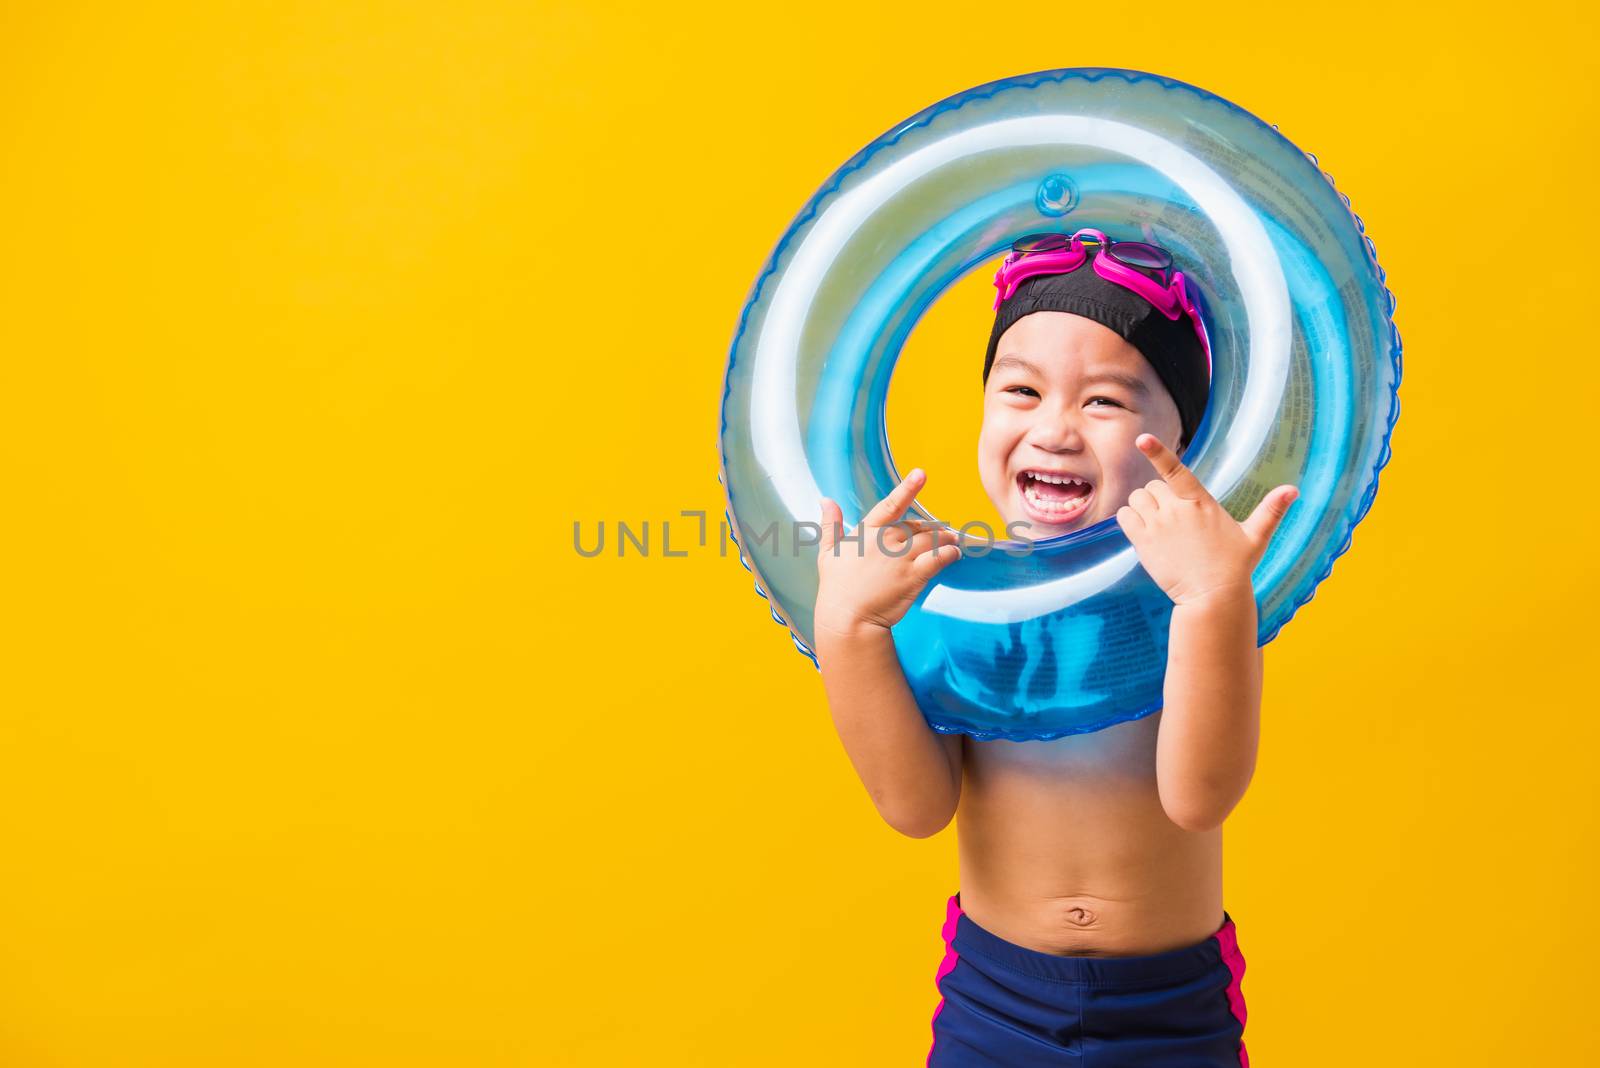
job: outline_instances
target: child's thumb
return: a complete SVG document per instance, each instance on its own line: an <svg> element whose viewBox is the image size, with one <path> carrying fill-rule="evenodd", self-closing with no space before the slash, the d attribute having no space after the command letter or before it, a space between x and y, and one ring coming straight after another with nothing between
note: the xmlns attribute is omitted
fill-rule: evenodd
<svg viewBox="0 0 1600 1068"><path fill-rule="evenodd" d="M1291 485L1281 485L1268 493L1242 525L1256 547L1257 559L1263 554L1267 545L1290 506L1299 496L1298 487Z"/></svg>
<svg viewBox="0 0 1600 1068"><path fill-rule="evenodd" d="M842 512L838 504L829 498L823 497L821 501L821 515L820 550L826 553L832 551L841 533L838 528L842 521Z"/></svg>

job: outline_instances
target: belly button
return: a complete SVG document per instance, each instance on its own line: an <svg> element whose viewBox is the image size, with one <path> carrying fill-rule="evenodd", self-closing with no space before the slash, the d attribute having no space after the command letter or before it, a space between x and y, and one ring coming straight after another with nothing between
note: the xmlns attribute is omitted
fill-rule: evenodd
<svg viewBox="0 0 1600 1068"><path fill-rule="evenodd" d="M1067 916L1070 922L1075 925L1085 927L1093 925L1097 919L1096 915L1090 910L1080 907L1074 907L1068 911Z"/></svg>

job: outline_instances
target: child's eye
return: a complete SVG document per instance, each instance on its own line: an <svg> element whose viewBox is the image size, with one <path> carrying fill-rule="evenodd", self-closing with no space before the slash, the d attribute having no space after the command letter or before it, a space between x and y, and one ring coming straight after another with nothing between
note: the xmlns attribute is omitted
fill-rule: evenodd
<svg viewBox="0 0 1600 1068"><path fill-rule="evenodd" d="M1091 405L1093 401L1101 400L1105 401L1114 406L1119 407L1124 407L1118 402L1112 398L1101 396L1098 396L1090 398Z"/></svg>
<svg viewBox="0 0 1600 1068"><path fill-rule="evenodd" d="M1006 388L1005 392L1016 393L1019 391L1024 391L1036 397L1039 395L1030 387L1026 386L1013 386Z"/></svg>

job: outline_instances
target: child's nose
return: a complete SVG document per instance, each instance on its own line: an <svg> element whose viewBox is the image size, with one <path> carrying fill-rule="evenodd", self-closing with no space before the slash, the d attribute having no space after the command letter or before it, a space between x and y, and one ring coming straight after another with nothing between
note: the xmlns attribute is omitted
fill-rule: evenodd
<svg viewBox="0 0 1600 1068"><path fill-rule="evenodd" d="M1071 451L1083 448L1083 438L1079 421L1073 413L1060 412L1040 419L1030 430L1028 437L1030 443L1042 449L1053 451Z"/></svg>

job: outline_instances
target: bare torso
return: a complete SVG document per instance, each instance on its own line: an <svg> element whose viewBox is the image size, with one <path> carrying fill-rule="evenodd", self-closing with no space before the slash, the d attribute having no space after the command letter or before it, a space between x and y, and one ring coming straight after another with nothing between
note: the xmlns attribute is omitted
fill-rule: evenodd
<svg viewBox="0 0 1600 1068"><path fill-rule="evenodd" d="M1222 829L1190 833L1170 821L1157 794L1155 754L1161 712L1101 731L1044 742L977 741L963 737L963 786L957 813L961 906L976 924L1007 940L1038 951L1062 955L1121 956L1154 953L1202 942L1222 925Z"/></svg>

